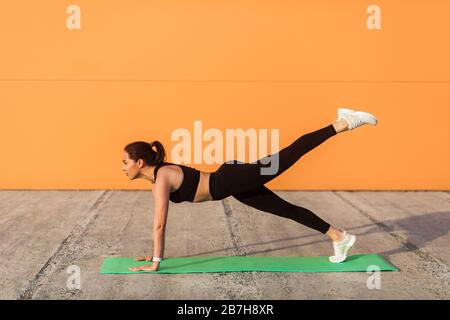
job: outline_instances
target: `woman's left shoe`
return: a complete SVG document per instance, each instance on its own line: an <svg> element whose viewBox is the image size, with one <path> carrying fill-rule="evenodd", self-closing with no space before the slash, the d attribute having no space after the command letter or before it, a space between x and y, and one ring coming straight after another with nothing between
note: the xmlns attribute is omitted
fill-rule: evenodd
<svg viewBox="0 0 450 320"><path fill-rule="evenodd" d="M364 124L376 125L378 121L378 119L372 114L367 112L361 111L356 111L351 109L345 108L338 108L338 116L337 120L341 120L344 119L348 124L348 130L352 130Z"/></svg>
<svg viewBox="0 0 450 320"><path fill-rule="evenodd" d="M346 260L348 251L349 251L356 241L356 236L352 234L348 234L345 230L344 232L344 237L341 241L337 242L333 241L333 246L335 255L329 257L329 261L333 263L338 263L342 262Z"/></svg>

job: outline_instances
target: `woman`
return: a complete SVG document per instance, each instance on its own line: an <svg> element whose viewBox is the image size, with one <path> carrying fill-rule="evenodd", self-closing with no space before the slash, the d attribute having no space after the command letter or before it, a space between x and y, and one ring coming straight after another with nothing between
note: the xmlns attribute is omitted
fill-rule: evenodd
<svg viewBox="0 0 450 320"><path fill-rule="evenodd" d="M326 235L333 241L334 255L328 258L331 263L339 263L345 261L348 252L356 240L356 236L345 231L332 226L308 209L287 202L263 185L279 175L294 164L299 158L329 138L341 132L359 127L364 124L377 125L377 119L373 114L339 107L337 120L328 126L304 135L300 137L291 144L278 152L251 163L245 163L232 161L224 163L214 172L203 172L187 166L164 162L166 153L160 142L156 141L150 143L138 141L128 144L124 149L124 170L130 179L143 178L154 183L153 191L155 208L154 217L154 256L137 257L138 261L153 261L152 265L146 265L129 269L133 271L157 271L163 255L165 231L169 204L169 200L177 203L185 201L198 202L221 200L231 195L239 201L254 208L296 221ZM278 162L278 169L274 175L261 174L263 168L271 165L269 160L275 157ZM151 148L156 147L156 151Z"/></svg>

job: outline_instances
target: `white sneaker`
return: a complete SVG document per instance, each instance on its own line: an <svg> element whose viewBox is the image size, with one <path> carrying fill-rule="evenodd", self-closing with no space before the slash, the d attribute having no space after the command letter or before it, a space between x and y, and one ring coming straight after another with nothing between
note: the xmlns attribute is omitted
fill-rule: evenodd
<svg viewBox="0 0 450 320"><path fill-rule="evenodd" d="M333 263L339 263L345 261L347 257L347 254L350 249L354 244L356 241L356 236L352 234L348 234L345 230L344 233L344 237L341 241L337 242L333 241L333 246L335 255L329 257L329 261Z"/></svg>
<svg viewBox="0 0 450 320"><path fill-rule="evenodd" d="M336 120L340 120L344 119L348 124L348 129L351 130L360 126L364 124L367 124L376 125L378 121L376 117L372 114L367 112L360 111L356 111L351 109L343 108L338 108L338 119Z"/></svg>

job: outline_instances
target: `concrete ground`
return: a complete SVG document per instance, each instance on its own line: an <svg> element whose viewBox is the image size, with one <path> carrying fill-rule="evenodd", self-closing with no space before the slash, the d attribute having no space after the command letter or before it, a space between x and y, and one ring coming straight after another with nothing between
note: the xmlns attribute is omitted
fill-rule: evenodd
<svg viewBox="0 0 450 320"><path fill-rule="evenodd" d="M358 242L350 254L379 253L398 268L400 272L381 272L381 289L368 289L367 281L371 274L365 272L343 273L279 273L259 272L192 274L152 274L102 275L98 273L104 257L152 255L152 236L153 202L151 191L0 191L0 299L262 299L450 299L450 192L440 191L381 192L275 191L284 199L313 211L333 225L344 228L358 236ZM330 255L332 251L331 242L324 236L295 222L248 207L231 197L219 201L196 203L171 203L166 234L165 256L207 256L228 255L303 256ZM80 268L81 289L67 287L68 270L73 264Z"/></svg>

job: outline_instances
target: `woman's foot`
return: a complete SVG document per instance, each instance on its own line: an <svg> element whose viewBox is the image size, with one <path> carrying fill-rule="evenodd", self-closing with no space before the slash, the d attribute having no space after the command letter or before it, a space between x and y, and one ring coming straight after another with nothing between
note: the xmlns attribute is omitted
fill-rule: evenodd
<svg viewBox="0 0 450 320"><path fill-rule="evenodd" d="M343 108L338 108L338 121L343 120L348 124L348 130L352 130L365 124L376 125L378 121L376 117L372 114L367 112L360 111L356 111L351 109Z"/></svg>
<svg viewBox="0 0 450 320"><path fill-rule="evenodd" d="M347 254L356 241L356 236L352 234L350 234L345 231L344 230L342 235L338 241L333 241L333 243L334 255L329 257L329 261L333 263L339 263L345 261L347 257Z"/></svg>

